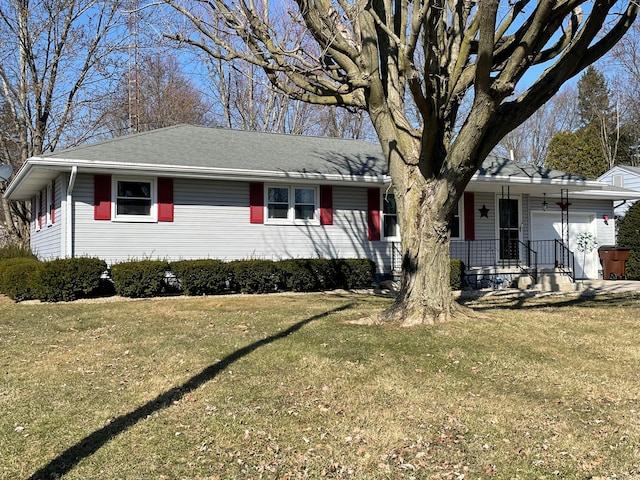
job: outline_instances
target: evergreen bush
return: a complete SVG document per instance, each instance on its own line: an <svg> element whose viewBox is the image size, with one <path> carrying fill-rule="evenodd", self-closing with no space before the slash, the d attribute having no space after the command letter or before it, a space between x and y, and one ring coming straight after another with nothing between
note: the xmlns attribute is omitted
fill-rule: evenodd
<svg viewBox="0 0 640 480"><path fill-rule="evenodd" d="M229 263L232 272L231 279L231 283L232 289L244 293L270 293L278 290L282 282L282 272L274 262L270 260L238 260Z"/></svg>
<svg viewBox="0 0 640 480"><path fill-rule="evenodd" d="M168 262L159 260L141 260L139 261L131 261L119 263L112 265L110 269L116 293L121 296L135 298L151 297L159 295L167 290L167 284L165 280L165 275L169 268Z"/></svg>
<svg viewBox="0 0 640 480"><path fill-rule="evenodd" d="M452 290L461 290L463 286L464 282L465 267L463 262L458 259L450 259L450 285Z"/></svg>
<svg viewBox="0 0 640 480"><path fill-rule="evenodd" d="M617 242L620 247L631 247L630 257L626 264L626 268L625 272L628 279L636 280L640 280L640 201L638 201L628 210L624 217L618 220Z"/></svg>
<svg viewBox="0 0 640 480"><path fill-rule="evenodd" d="M320 282L318 278L317 270L314 270L312 261L303 259L289 259L277 262L277 267L282 271L282 280L284 284L284 288L289 291L301 292L310 291L317 291L320 287Z"/></svg>
<svg viewBox="0 0 640 480"><path fill-rule="evenodd" d="M0 248L0 260L3 260L13 258L28 258L37 260L37 256L31 251L29 247L24 246L15 244L11 244L4 247Z"/></svg>
<svg viewBox="0 0 640 480"><path fill-rule="evenodd" d="M107 266L105 262L97 258L84 257L57 259L42 263L39 285L37 289L37 296L40 300L49 302L68 301L100 295L101 291L101 276L105 273Z"/></svg>
<svg viewBox="0 0 640 480"><path fill-rule="evenodd" d="M40 275L42 267L42 263L33 258L27 257L14 257L0 261L0 292L8 296L15 301L20 301L29 300L37 298L36 293L40 284Z"/></svg>
<svg viewBox="0 0 640 480"><path fill-rule="evenodd" d="M341 259L337 261L339 277L339 287L347 289L367 288L371 287L375 274L375 265L373 261L369 259Z"/></svg>
<svg viewBox="0 0 640 480"><path fill-rule="evenodd" d="M231 269L229 265L221 260L211 259L204 259L200 260L188 260L172 262L170 266L172 272L175 274L184 293L191 296L200 295L218 294L224 292L227 288Z"/></svg>

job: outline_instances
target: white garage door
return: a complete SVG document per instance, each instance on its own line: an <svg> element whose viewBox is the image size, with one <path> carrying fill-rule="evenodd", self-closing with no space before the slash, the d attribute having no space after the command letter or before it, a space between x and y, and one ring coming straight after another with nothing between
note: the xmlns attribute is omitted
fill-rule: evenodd
<svg viewBox="0 0 640 480"><path fill-rule="evenodd" d="M578 233L590 233L596 235L595 215L580 213L573 213L569 212L569 248L575 253L576 271L576 278L590 278L594 279L598 278L599 262L597 248L593 251L585 254L578 251L576 243ZM562 230L561 214L553 212L532 212L532 220L530 236L532 240L552 240L556 239L561 240Z"/></svg>

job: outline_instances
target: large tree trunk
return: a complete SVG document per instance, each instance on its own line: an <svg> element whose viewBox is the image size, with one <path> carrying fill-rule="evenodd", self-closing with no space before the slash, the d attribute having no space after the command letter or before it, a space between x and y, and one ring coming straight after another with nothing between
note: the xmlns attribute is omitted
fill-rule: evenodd
<svg viewBox="0 0 640 480"><path fill-rule="evenodd" d="M440 323L448 320L463 311L452 297L450 282L450 220L453 216L463 189L460 184L434 172L430 166L444 162L445 152L440 162L425 162L421 155L416 153L421 151L421 143L415 140L411 141L397 141L388 153L390 171L397 203L402 245L402 271L400 291L394 303L383 315L385 320L408 326Z"/></svg>

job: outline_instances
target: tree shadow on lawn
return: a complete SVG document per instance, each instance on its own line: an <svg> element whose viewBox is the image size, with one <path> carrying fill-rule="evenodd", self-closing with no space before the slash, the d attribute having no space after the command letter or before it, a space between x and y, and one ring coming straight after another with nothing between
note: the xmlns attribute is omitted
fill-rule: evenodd
<svg viewBox="0 0 640 480"><path fill-rule="evenodd" d="M139 422L154 413L169 407L175 402L202 385L210 381L230 365L261 347L286 337L312 322L336 313L346 310L355 304L350 303L302 320L282 331L241 348L193 376L184 383L161 394L133 411L118 417L104 427L90 434L52 460L28 478L32 480L56 479L67 473L77 465L81 460L90 456L112 439L125 432Z"/></svg>
<svg viewBox="0 0 640 480"><path fill-rule="evenodd" d="M485 295L458 298L458 303L477 311L496 309L518 309L522 308L531 309L577 306L588 308L631 307L640 307L640 292L614 293L599 294L591 290L574 293L541 295L534 292L515 292L506 290L502 292L491 292Z"/></svg>

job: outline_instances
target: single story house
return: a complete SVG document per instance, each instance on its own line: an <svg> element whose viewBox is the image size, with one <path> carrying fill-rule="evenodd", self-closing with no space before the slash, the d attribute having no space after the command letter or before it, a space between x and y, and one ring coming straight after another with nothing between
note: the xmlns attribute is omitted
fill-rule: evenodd
<svg viewBox="0 0 640 480"><path fill-rule="evenodd" d="M609 170L599 177L598 180L613 186L626 189L640 192L640 167L634 166L618 165ZM614 206L614 214L618 217L624 216L628 210L635 202L623 200Z"/></svg>
<svg viewBox="0 0 640 480"><path fill-rule="evenodd" d="M182 125L131 135L29 158L4 193L9 200L31 200L31 247L41 259L92 255L111 263L143 258L178 259L215 258L226 260L253 258L372 258L380 275L393 274L400 266L400 240L392 184L379 145L371 142L240 131ZM528 275L535 281L541 268L560 269L571 277L597 278L600 270L597 251L576 254L576 240L581 233L592 233L601 245L615 243L613 201L640 197L635 193L577 176L493 157L487 160L473 178L459 205L459 212L452 224L451 256L464 260L471 281Z"/></svg>

